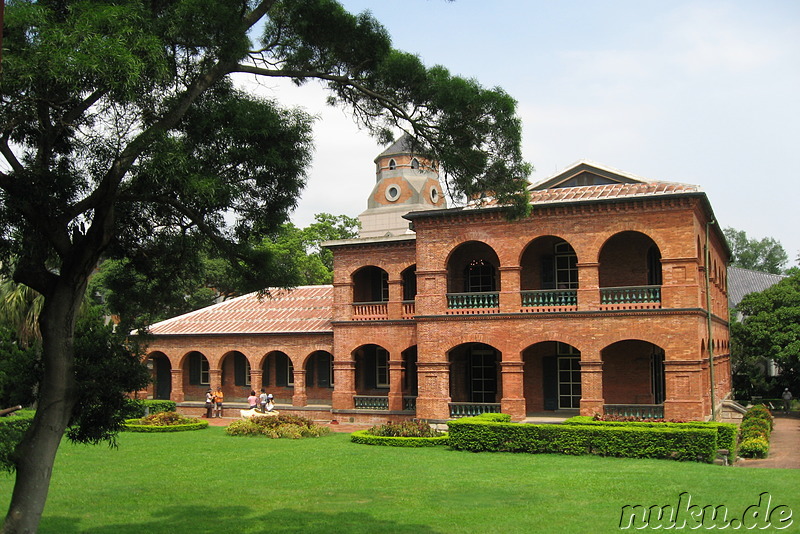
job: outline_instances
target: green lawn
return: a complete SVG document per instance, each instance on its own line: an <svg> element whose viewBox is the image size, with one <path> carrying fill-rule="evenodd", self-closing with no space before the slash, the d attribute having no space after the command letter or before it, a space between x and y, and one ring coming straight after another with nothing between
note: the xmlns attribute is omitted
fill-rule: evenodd
<svg viewBox="0 0 800 534"><path fill-rule="evenodd" d="M666 461L496 453L467 453L438 448L410 449L365 446L350 443L347 433L297 441L227 437L219 426L200 431L159 434L123 433L116 448L62 444L40 532L147 533L319 533L342 532L372 533L485 532L617 532L622 505L676 505L680 492L689 492L695 505L724 505L736 516L758 501L759 493L770 492L773 506L783 504L800 513L800 470L748 469ZM0 473L0 505L6 510L14 478ZM800 526L798 518L788 532Z"/></svg>

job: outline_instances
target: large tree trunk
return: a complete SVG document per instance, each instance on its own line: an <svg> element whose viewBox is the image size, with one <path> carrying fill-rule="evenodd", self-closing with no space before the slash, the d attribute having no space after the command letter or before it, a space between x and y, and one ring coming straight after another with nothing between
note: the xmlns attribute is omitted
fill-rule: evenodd
<svg viewBox="0 0 800 534"><path fill-rule="evenodd" d="M42 336L44 376L40 384L37 410L30 428L16 449L16 479L10 506L3 525L3 533L32 533L37 531L46 500L56 453L70 418L76 397L73 344L75 319L85 287L59 287L47 298L39 319Z"/></svg>

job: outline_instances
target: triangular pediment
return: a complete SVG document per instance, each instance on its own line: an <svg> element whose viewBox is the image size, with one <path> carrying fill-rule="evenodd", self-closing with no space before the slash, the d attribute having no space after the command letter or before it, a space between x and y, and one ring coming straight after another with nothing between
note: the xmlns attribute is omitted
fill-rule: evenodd
<svg viewBox="0 0 800 534"><path fill-rule="evenodd" d="M652 181L593 162L581 160L552 176L540 182L534 184L528 188L532 191L559 188L634 183L648 183Z"/></svg>

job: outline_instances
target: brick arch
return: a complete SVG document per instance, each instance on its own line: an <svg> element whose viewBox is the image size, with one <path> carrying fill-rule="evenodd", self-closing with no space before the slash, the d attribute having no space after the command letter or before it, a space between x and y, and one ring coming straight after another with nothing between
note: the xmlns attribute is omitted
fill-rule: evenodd
<svg viewBox="0 0 800 534"><path fill-rule="evenodd" d="M600 352L603 364L602 397L606 404L660 404L664 402L666 391L666 382L664 366L665 350L662 346L642 339L623 339L605 346Z"/></svg>
<svg viewBox="0 0 800 534"><path fill-rule="evenodd" d="M500 270L501 265L499 256L494 248L482 241L471 240L463 242L452 248L446 256L445 267L447 278L448 292L459 293L464 291L465 277L465 271L473 261L478 261L494 269L494 290L500 290L501 285Z"/></svg>
<svg viewBox="0 0 800 534"><path fill-rule="evenodd" d="M389 274L387 270L377 265L364 265L350 273L350 280L352 284L352 298L353 302L379 302L388 300L388 286Z"/></svg>
<svg viewBox="0 0 800 534"><path fill-rule="evenodd" d="M499 403L503 395L500 365L504 355L496 346L483 342L473 342L465 341L450 348L447 352L447 358L450 370L449 378L450 390L450 397L453 402L486 403Z"/></svg>
<svg viewBox="0 0 800 534"><path fill-rule="evenodd" d="M599 262L602 251L610 241L621 234L630 232L640 234L650 239L656 246L663 256L667 255L672 252L669 250L669 241L657 232L653 232L653 228L643 224L631 223L621 230L617 228L612 232L602 233L598 234L596 239L600 244L594 250L596 256L583 258L582 261L594 263Z"/></svg>
<svg viewBox="0 0 800 534"><path fill-rule="evenodd" d="M525 290L534 290L557 289L559 285L565 285L564 289L573 288L577 289L577 269L576 265L581 259L572 243L566 238L556 235L549 234L539 236L528 242L521 251L518 258L518 263L520 267L520 289ZM562 284L558 284L556 272L565 273L565 267L573 271L572 282L562 280ZM566 243L568 247L563 247L561 243ZM562 256L558 261L556 256ZM564 265L565 260L569 265ZM567 272L567 277L571 276Z"/></svg>
<svg viewBox="0 0 800 534"><path fill-rule="evenodd" d="M634 230L625 230L609 236L598 250L599 276L600 287L660 285L663 271L660 260L663 248L647 233ZM654 259L650 258L654 246L658 257Z"/></svg>

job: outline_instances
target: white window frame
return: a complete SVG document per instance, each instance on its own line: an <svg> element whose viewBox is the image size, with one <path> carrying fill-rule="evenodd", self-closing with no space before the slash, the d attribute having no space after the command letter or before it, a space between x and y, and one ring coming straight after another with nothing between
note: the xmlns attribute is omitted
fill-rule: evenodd
<svg viewBox="0 0 800 534"><path fill-rule="evenodd" d="M377 347L375 353L376 374L375 379L377 388L386 388L390 387L389 368L389 353L381 347Z"/></svg>
<svg viewBox="0 0 800 534"><path fill-rule="evenodd" d="M200 376L199 383L202 385L210 385L210 366L208 360L205 356L201 355L200 358Z"/></svg>

